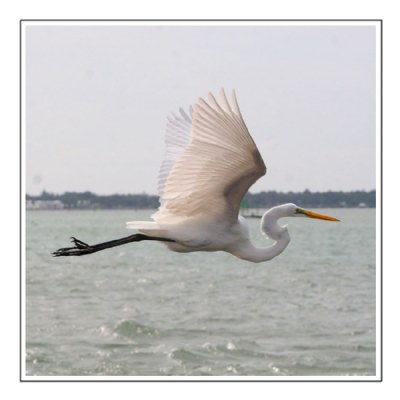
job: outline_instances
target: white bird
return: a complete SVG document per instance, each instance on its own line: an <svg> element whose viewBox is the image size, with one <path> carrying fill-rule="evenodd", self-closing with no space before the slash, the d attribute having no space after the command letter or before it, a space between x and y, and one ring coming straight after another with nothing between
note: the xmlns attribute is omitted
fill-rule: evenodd
<svg viewBox="0 0 400 400"><path fill-rule="evenodd" d="M167 120L166 152L159 176L160 207L152 217L153 221L135 221L127 223L127 227L141 232L128 237L94 245L89 245L73 237L74 247L62 248L53 253L54 256L76 256L88 254L135 241L148 240L162 241L171 250L177 252L210 251L224 251L242 259L254 262L267 261L282 253L289 244L290 238L287 226L282 226L277 222L279 218L299 216L335 221L339 220L298 207L294 204L285 204L272 208L264 214L261 220L260 232L276 242L268 247L256 247L251 242L246 221L239 213L241 200L251 186L267 172L262 158L243 120L234 90L231 105L227 99L223 88L220 93L220 102L209 92L208 102L200 98L188 114L181 108L179 115L172 114Z"/></svg>

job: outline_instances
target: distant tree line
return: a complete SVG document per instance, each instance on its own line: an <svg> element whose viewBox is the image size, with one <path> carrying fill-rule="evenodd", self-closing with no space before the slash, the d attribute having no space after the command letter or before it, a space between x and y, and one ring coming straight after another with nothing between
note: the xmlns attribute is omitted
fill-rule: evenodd
<svg viewBox="0 0 400 400"><path fill-rule="evenodd" d="M279 204L290 203L294 203L302 207L319 208L364 207L375 208L376 204L376 191L355 191L347 192L339 191L313 192L306 190L302 192L282 192L272 191L256 193L247 193L244 197L242 203L242 207L253 208L269 208Z"/></svg>
<svg viewBox="0 0 400 400"><path fill-rule="evenodd" d="M291 202L303 207L316 208L361 207L366 207L375 208L376 204L376 191L355 191L345 192L341 191L313 192L306 190L302 192L282 192L272 191L256 193L247 193L244 197L241 206L244 208L269 208L279 204L287 203ZM145 194L131 194L97 195L89 191L83 192L66 192L62 194L55 194L44 191L38 196L26 195L26 200L37 201L52 201L57 200L61 201L66 209L156 209L159 205L158 196Z"/></svg>

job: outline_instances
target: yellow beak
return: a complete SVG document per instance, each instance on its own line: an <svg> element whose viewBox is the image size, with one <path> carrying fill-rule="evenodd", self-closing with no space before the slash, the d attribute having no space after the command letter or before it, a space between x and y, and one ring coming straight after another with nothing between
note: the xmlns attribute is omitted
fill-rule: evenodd
<svg viewBox="0 0 400 400"><path fill-rule="evenodd" d="M299 213L303 214L308 217L318 219L330 221L341 221L338 219L325 215L321 214L308 210L300 208L298 208L297 211L297 213Z"/></svg>

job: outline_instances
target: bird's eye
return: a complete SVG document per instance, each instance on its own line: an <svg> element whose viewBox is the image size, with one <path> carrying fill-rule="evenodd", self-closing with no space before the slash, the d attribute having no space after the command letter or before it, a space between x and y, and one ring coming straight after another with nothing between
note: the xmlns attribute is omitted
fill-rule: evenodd
<svg viewBox="0 0 400 400"><path fill-rule="evenodd" d="M298 207L295 209L295 216L304 216L304 210Z"/></svg>

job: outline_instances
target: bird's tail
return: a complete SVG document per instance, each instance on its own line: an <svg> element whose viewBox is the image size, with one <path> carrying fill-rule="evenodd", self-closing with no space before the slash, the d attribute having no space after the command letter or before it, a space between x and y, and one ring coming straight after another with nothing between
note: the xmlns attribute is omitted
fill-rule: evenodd
<svg viewBox="0 0 400 400"><path fill-rule="evenodd" d="M165 229L161 229L161 227L156 222L152 221L130 221L126 223L127 230L128 229L134 229L139 231L145 234L155 236L161 236L166 233Z"/></svg>

